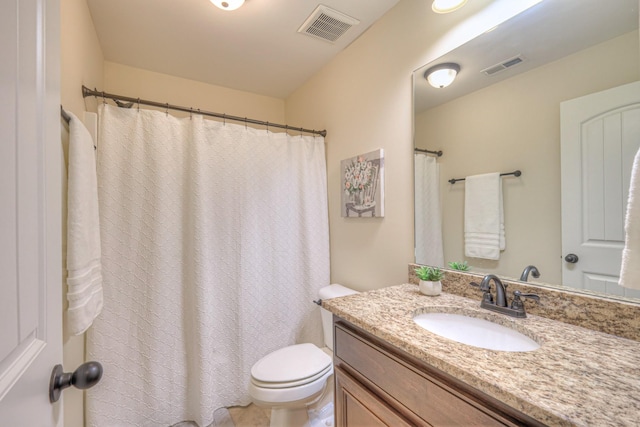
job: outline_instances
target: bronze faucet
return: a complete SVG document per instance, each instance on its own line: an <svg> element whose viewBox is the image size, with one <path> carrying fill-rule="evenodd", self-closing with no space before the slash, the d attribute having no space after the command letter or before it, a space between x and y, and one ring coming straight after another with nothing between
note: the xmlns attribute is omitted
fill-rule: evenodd
<svg viewBox="0 0 640 427"><path fill-rule="evenodd" d="M534 278L539 278L540 276L539 270L533 265L528 265L523 271L520 278L521 281L528 281L528 277L530 273Z"/></svg>
<svg viewBox="0 0 640 427"><path fill-rule="evenodd" d="M513 317L522 318L526 318L526 313L524 305L521 298L528 298L539 302L540 299L538 295L525 293L517 290L513 292L514 296L510 306L507 305L506 290L507 285L503 284L501 280L493 274L490 274L485 276L480 284L473 282L469 284L481 288L479 289L484 292L482 301L480 307ZM496 284L495 300L491 293L491 280Z"/></svg>

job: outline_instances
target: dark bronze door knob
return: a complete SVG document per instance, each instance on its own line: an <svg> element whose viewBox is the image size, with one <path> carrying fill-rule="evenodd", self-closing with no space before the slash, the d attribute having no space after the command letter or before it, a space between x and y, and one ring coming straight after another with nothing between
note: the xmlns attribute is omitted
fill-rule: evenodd
<svg viewBox="0 0 640 427"><path fill-rule="evenodd" d="M565 256L565 261L569 263L577 263L579 259L579 257L575 254L567 254L569 255Z"/></svg>
<svg viewBox="0 0 640 427"><path fill-rule="evenodd" d="M49 393L51 404L59 400L62 390L71 386L81 389L87 389L92 387L100 381L103 371L101 364L95 361L90 361L81 365L72 373L64 373L62 365L58 364L53 369L50 382Z"/></svg>

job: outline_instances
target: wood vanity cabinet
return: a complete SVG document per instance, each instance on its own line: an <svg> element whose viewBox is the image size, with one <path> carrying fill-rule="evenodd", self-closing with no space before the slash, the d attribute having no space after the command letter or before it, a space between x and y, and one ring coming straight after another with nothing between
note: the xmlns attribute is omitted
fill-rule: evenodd
<svg viewBox="0 0 640 427"><path fill-rule="evenodd" d="M420 426L542 426L545 425L458 380L375 337L334 315L335 410L335 427Z"/></svg>

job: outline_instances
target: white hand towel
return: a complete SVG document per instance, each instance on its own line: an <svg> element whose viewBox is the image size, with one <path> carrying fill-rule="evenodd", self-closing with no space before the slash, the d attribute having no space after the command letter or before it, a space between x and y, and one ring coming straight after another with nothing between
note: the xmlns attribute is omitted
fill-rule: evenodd
<svg viewBox="0 0 640 427"><path fill-rule="evenodd" d="M466 177L465 182L465 255L469 257L498 260L500 256L500 251L505 249L506 245L504 229L504 220L502 194L502 183L499 173L488 173L490 174L477 175Z"/></svg>
<svg viewBox="0 0 640 427"><path fill-rule="evenodd" d="M74 335L79 335L86 331L101 311L103 304L99 218L96 168L93 139L81 121L74 114L68 113L71 118L69 125L68 206L67 231L67 268L68 272L67 283L68 287L67 298L68 302L67 325L68 331Z"/></svg>
<svg viewBox="0 0 640 427"><path fill-rule="evenodd" d="M640 289L640 149L635 156L632 169L625 222L625 245L622 254L622 259L619 285L627 288Z"/></svg>

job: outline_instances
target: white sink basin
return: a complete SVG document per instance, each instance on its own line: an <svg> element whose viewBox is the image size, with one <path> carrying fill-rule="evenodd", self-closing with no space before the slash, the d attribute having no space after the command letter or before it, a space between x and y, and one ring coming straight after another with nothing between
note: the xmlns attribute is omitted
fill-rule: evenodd
<svg viewBox="0 0 640 427"><path fill-rule="evenodd" d="M493 350L513 352L523 352L537 350L541 346L529 337L515 330L484 319L458 314L434 312L430 313L419 314L413 317L414 322L423 328L433 333L457 342L477 347Z"/></svg>

